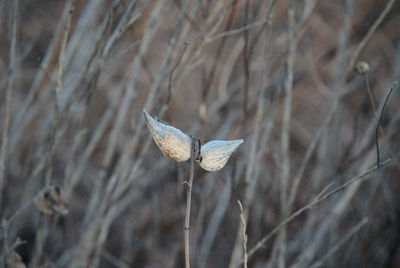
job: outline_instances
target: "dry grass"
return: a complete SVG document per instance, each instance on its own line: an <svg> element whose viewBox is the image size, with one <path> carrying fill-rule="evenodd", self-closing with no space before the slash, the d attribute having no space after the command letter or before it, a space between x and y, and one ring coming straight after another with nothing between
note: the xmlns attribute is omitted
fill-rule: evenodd
<svg viewBox="0 0 400 268"><path fill-rule="evenodd" d="M189 134L194 134L204 142L213 139L229 140L243 138L244 142L222 170L215 172L196 171L193 188L190 230L191 267L238 267L246 255L247 267L395 267L400 265L399 199L400 183L400 116L398 88L394 90L381 114L388 91L400 76L400 2L393 0L294 1L207 1L197 0L168 1L98 0L30 1L0 0L0 40L1 136L0 169L1 265L23 265L16 252L29 267L184 267L184 245L185 187L182 183L189 178L189 163L175 163L163 157L148 131L141 111L145 109ZM49 198L50 215L36 207L33 201L47 187L59 185L69 213L64 216L57 214L58 201ZM379 138L381 163L391 157L391 162L376 168L376 132ZM368 62L370 71L364 74L353 72L355 65L362 60ZM369 171L364 178L345 183ZM243 205L242 211L237 204L238 198Z"/></svg>

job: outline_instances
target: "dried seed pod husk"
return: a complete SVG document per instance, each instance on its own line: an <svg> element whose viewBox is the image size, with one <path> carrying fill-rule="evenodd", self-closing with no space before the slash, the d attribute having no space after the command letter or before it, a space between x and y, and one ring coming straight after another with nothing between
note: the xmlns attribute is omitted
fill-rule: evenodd
<svg viewBox="0 0 400 268"><path fill-rule="evenodd" d="M164 155L171 159L179 162L188 160L190 158L191 150L191 138L187 135L178 129L164 123L160 122L154 118L145 110L143 110L147 125L154 140L157 145L161 151Z"/></svg>
<svg viewBox="0 0 400 268"><path fill-rule="evenodd" d="M8 267L17 268L26 268L26 266L23 262L21 257L17 252L13 251L7 259L7 263Z"/></svg>
<svg viewBox="0 0 400 268"><path fill-rule="evenodd" d="M369 73L370 69L369 65L368 63L364 61L360 61L360 63L359 61L355 67L355 69L358 73L363 75Z"/></svg>
<svg viewBox="0 0 400 268"><path fill-rule="evenodd" d="M199 165L204 169L208 171L215 171L219 170L223 168L227 162L231 154L237 149L239 145L243 143L243 139L239 139L241 140L225 141L221 140L217 140L211 141L205 144L201 148L201 155L202 159Z"/></svg>
<svg viewBox="0 0 400 268"><path fill-rule="evenodd" d="M50 186L45 188L41 191L38 194L34 199L34 203L37 208L42 212L46 214L51 214L58 213L62 215L66 215L68 212L68 210L64 203L62 199L61 192L60 188L56 186Z"/></svg>

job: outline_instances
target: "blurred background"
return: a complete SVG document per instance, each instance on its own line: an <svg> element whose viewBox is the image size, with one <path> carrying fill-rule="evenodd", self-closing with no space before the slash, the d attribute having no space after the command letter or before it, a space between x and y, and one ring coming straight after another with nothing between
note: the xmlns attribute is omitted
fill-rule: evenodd
<svg viewBox="0 0 400 268"><path fill-rule="evenodd" d="M217 139L230 140L243 138L244 142L219 172L206 172L198 167L193 186L190 237L192 267L241 267L246 247L248 267L400 267L400 180L400 94L396 86L382 111L390 89L400 77L400 2L393 0L306 0L302 1L248 0L211 1L199 0L150 1L119 0L1 0L0 5L0 39L1 137L0 168L1 266L11 267L184 267L183 229L187 189L182 185L189 175L189 162L178 163L163 156L153 141L143 118L143 109L187 133L198 136L203 143ZM372 168L366 178L325 197L333 190ZM248 243L243 243L241 212L237 200L242 201ZM313 206L308 207L286 224L278 225L295 212L314 201ZM380 161L392 160L377 168L376 137L380 144Z"/></svg>

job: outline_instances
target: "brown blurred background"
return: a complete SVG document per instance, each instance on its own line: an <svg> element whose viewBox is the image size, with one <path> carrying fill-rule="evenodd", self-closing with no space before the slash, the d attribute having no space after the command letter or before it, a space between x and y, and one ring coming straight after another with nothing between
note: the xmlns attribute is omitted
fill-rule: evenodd
<svg viewBox="0 0 400 268"><path fill-rule="evenodd" d="M1 266L10 267L96 267L184 267L183 229L186 197L184 182L189 177L189 162L178 163L164 157L154 143L144 121L143 108L186 133L198 136L204 142L216 139L229 140L243 138L244 142L220 171L210 173L197 168L193 188L190 237L192 267L239 267L244 254L242 228L238 198L243 204L247 236L248 267L400 267L399 193L400 187L400 105L399 88L394 89L382 113L383 104L391 87L400 77L400 2L395 0L214 1L194 0L155 1L114 0L38 1L26 0L1 0L0 5L0 40L1 138L0 168ZM318 202L272 234L270 232L296 211L370 169L374 168L366 179L356 182ZM376 130L381 116L378 132L381 161L392 160L377 169ZM354 71L359 61L366 61L369 70ZM50 214L44 214L38 200L50 206ZM60 215L59 209L63 204L69 209L68 215ZM55 184L61 188L62 200L57 199Z"/></svg>

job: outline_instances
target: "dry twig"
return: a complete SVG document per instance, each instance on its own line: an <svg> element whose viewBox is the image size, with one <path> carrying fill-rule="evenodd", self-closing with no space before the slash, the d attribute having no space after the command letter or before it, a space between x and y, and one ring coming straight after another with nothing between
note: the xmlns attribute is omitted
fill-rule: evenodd
<svg viewBox="0 0 400 268"><path fill-rule="evenodd" d="M306 211L312 209L316 205L325 200L329 198L338 192L342 191L350 185L358 181L361 181L374 171L378 169L378 166L374 166L365 172L360 175L353 178L349 180L345 183L317 199L316 199L305 206L299 209L292 214L278 225L270 232L260 240L256 244L249 252L248 256L249 258L256 252L263 247L265 243L279 231L284 226L285 226L293 220L302 214ZM380 163L380 167L382 167L389 163L390 163L391 159L388 159ZM236 264L237 267L240 264ZM243 261L239 262L242 263Z"/></svg>
<svg viewBox="0 0 400 268"><path fill-rule="evenodd" d="M391 94L396 87L397 89L398 82L396 81L392 86L387 94L385 99L381 110L379 119L378 124L376 128L375 134L376 144L377 163L377 165L379 169L380 161L379 139L379 129L380 129L383 118L384 110L387 103L389 99Z"/></svg>
<svg viewBox="0 0 400 268"><path fill-rule="evenodd" d="M194 176L195 166L195 157L196 147L198 143L198 139L193 137L192 138L191 152L190 163L190 174L189 181L186 181L185 184L187 188L187 196L186 205L185 216L184 233L184 237L185 259L185 266L186 268L190 268L190 241L189 236L190 232L189 227L190 229L190 222L191 200L191 196ZM199 148L197 148L198 152Z"/></svg>
<svg viewBox="0 0 400 268"><path fill-rule="evenodd" d="M243 207L239 199L237 199L240 210L240 216L242 225L242 229L243 247L244 252L243 261L243 267L246 268L247 268L247 257L248 259L247 252L247 242L246 225L246 220L244 216Z"/></svg>
<svg viewBox="0 0 400 268"><path fill-rule="evenodd" d="M14 85L16 74L16 70L17 64L16 59L17 55L17 38L18 32L19 10L19 0L15 0L13 3L11 12L8 14L11 14L11 27L12 29L11 42L9 54L9 63L8 70L7 83L5 91L5 101L4 122L2 134L2 139L0 161L0 208L1 206L1 202L3 197L2 193L4 184L6 169L6 164L8 151L9 125L10 127L11 110L12 92L14 89Z"/></svg>

